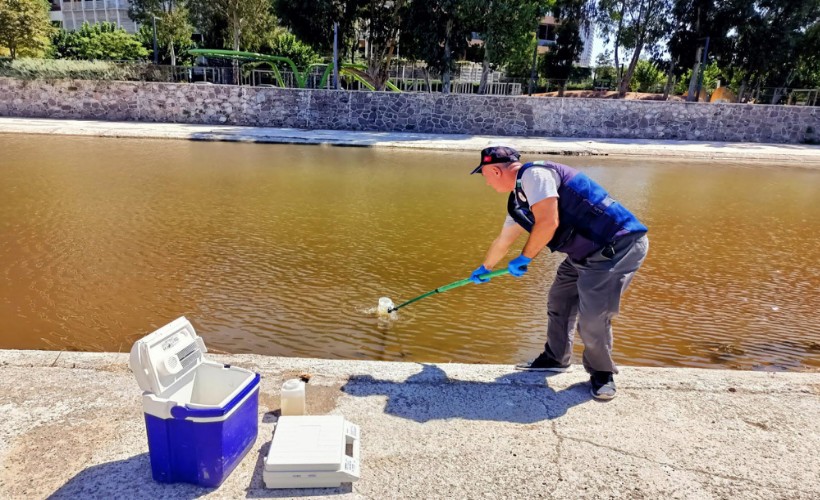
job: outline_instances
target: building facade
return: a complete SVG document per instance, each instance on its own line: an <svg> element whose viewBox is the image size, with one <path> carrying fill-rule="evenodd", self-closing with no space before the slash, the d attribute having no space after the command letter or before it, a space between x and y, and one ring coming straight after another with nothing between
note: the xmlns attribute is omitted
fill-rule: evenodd
<svg viewBox="0 0 820 500"><path fill-rule="evenodd" d="M58 23L65 29L69 31L79 29L86 22L93 24L101 22L110 22L124 29L129 33L136 33L140 26L127 15L130 4L129 0L51 0L51 20Z"/></svg>
<svg viewBox="0 0 820 500"><path fill-rule="evenodd" d="M538 47L539 55L548 52L551 45L555 44L557 36L557 28L560 24L560 19L551 13L549 13L541 19L537 33ZM592 55L594 48L594 30L591 26L588 32L581 31L581 36L583 40L583 49L581 54L575 63L578 66L587 68L592 66Z"/></svg>

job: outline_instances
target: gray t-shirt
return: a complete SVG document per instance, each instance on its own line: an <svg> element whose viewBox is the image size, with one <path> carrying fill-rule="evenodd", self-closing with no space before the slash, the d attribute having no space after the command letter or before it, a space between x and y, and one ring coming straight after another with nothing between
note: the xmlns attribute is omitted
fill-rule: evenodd
<svg viewBox="0 0 820 500"><path fill-rule="evenodd" d="M555 197L559 196L557 191L560 180L559 174L552 169L533 167L526 170L521 177L521 185L530 206L531 206L547 198ZM505 220L504 227L512 225L516 223L508 213Z"/></svg>

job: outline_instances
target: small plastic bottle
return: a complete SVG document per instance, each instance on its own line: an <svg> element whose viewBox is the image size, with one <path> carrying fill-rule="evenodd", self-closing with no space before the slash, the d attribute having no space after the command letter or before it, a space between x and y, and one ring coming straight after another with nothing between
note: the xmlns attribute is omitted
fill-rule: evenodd
<svg viewBox="0 0 820 500"><path fill-rule="evenodd" d="M281 416L292 416L305 415L306 411L305 388L305 383L299 379L289 379L283 383L281 391Z"/></svg>

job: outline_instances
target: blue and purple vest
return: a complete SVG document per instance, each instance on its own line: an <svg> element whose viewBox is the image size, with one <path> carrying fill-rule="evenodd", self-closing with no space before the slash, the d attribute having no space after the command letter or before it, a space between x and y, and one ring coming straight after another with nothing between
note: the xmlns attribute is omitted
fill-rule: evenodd
<svg viewBox="0 0 820 500"><path fill-rule="evenodd" d="M610 197L604 188L576 169L558 163L538 161L524 164L517 173L515 189L509 196L508 205L508 214L527 231L531 232L535 220L521 185L521 179L524 172L530 168L545 168L556 172L560 180L557 190L558 196L559 225L547 246L552 252L559 251L565 253L572 259L581 260L627 234L644 233L649 230L635 216L619 203Z"/></svg>

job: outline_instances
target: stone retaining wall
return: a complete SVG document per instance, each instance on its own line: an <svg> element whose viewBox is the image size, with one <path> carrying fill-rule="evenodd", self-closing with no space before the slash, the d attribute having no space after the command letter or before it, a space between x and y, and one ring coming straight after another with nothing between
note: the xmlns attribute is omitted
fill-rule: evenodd
<svg viewBox="0 0 820 500"><path fill-rule="evenodd" d="M517 136L660 139L787 143L820 143L820 107L693 103L599 99L450 95L420 93L346 92L209 85L90 81L27 81L0 77L0 116L242 125L290 128Z"/></svg>

